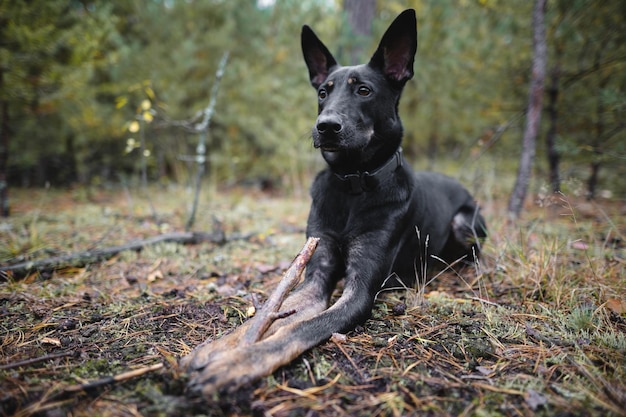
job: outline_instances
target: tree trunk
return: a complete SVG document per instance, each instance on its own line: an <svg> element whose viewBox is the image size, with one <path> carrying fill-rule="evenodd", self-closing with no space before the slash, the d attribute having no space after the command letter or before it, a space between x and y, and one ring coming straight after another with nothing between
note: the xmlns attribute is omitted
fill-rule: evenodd
<svg viewBox="0 0 626 417"><path fill-rule="evenodd" d="M601 164L600 159L602 155L602 144L605 131L605 107L602 95L602 92L608 83L609 77L600 75L600 80L598 90L596 112L596 134L591 144L592 150L593 150L592 161L590 165L590 174L587 185L587 199L591 200L595 199Z"/></svg>
<svg viewBox="0 0 626 417"><path fill-rule="evenodd" d="M509 201L508 210L510 218L516 218L520 215L530 181L536 148L536 139L540 125L546 68L547 54L544 17L547 0L535 0L532 19L533 25L533 52L532 75L529 91L529 95L525 126L522 145L522 152L516 182Z"/></svg>
<svg viewBox="0 0 626 417"><path fill-rule="evenodd" d="M587 200L594 200L596 195L598 181L599 175L600 165L601 165L599 161L595 161L590 164L590 175L588 181Z"/></svg>
<svg viewBox="0 0 626 417"><path fill-rule="evenodd" d="M10 213L9 197L8 190L8 160L10 136L9 127L9 119L8 102L5 100L0 100L0 115L1 119L0 124L0 216L4 217L8 217ZM0 88L3 88L3 72L0 68Z"/></svg>
<svg viewBox="0 0 626 417"><path fill-rule="evenodd" d="M553 194L560 192L560 177L559 170L560 156L555 147L556 142L558 115L558 107L557 107L559 92L560 66L557 62L552 70L551 77L551 85L548 91L548 98L549 100L547 108L550 125L546 137L546 144L549 167L549 178Z"/></svg>
<svg viewBox="0 0 626 417"><path fill-rule="evenodd" d="M343 0L343 9L345 10L352 33L358 37L365 37L369 38L371 35L372 23L376 10L376 0ZM350 65L356 65L361 63L364 45L358 41L355 48L354 46L350 52Z"/></svg>

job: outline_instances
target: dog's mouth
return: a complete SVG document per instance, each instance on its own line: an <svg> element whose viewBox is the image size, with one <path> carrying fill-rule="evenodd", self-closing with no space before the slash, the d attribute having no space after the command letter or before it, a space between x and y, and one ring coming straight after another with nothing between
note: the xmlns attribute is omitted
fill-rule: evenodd
<svg viewBox="0 0 626 417"><path fill-rule="evenodd" d="M339 146L335 144L329 143L320 144L314 143L314 147L321 150L325 152L338 152L342 150L343 149Z"/></svg>

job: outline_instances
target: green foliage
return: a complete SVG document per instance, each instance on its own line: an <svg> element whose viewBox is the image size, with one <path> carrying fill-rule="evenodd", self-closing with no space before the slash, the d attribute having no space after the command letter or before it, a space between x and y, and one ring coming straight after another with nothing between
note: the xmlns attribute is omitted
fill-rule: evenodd
<svg viewBox="0 0 626 417"><path fill-rule="evenodd" d="M624 185L621 180L625 173L623 160L626 154L626 114L624 106L626 102L626 34L625 5L621 2L598 2L582 1L556 1L549 10L551 24L548 35L550 44L552 72L556 71L559 78L560 99L557 105L559 110L558 131L558 150L562 153L565 166L565 175L581 179L580 166L599 161L606 170L603 186L623 193Z"/></svg>
<svg viewBox="0 0 626 417"><path fill-rule="evenodd" d="M379 2L371 39L352 39L339 5L328 2L279 0L272 6L260 8L255 0L199 2L157 0L64 2L59 0L1 3L0 8L0 67L3 76L0 99L9 103L11 183L115 182L138 173L139 152L128 149L128 139L139 139L127 129L141 112L141 102L149 99L156 119L144 127L151 178L185 179L191 167L179 158L194 153L197 137L175 125L171 120L189 120L207 106L219 59L228 50L230 54L209 135L210 174L215 181L239 181L246 178L270 177L295 188L303 187L304 179L319 167L319 161L310 144L309 133L315 114L315 101L301 57L299 38L301 24L311 24L341 62L347 63L351 45L363 42L365 55L369 57L390 20L402 9L413 6L417 11L419 40L415 79L407 87L400 107L406 131L405 149L411 158L426 156L431 162L444 153L464 162L487 152L501 156L506 165L519 149L531 58L530 1L518 0L504 2L491 0ZM585 178L580 167L594 161L602 162L606 187L612 178L614 192L624 191L623 175L626 71L626 21L622 3L579 0L550 2L547 17L551 67L560 67L558 148L564 156L564 177Z"/></svg>

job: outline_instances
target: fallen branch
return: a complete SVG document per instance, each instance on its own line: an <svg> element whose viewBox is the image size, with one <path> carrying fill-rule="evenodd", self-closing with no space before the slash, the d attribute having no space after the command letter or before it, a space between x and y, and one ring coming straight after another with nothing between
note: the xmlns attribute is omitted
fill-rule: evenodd
<svg viewBox="0 0 626 417"><path fill-rule="evenodd" d="M75 392L90 390L104 386L124 381L141 376L147 373L156 371L162 369L164 365L163 363L158 363L153 365L122 373L115 376L111 376L82 384L71 385L63 390L66 393L77 393Z"/></svg>
<svg viewBox="0 0 626 417"><path fill-rule="evenodd" d="M20 278L25 276L34 271L42 272L51 272L58 269L69 267L81 267L93 263L97 263L111 258L121 252L126 251L139 251L148 246L161 243L196 244L203 242L223 243L229 240L245 239L250 237L250 235L235 236L228 238L220 231L211 233L193 232L175 232L160 235L141 240L133 241L125 244L64 255L33 261L28 261L0 267L0 280L11 278Z"/></svg>
<svg viewBox="0 0 626 417"><path fill-rule="evenodd" d="M529 323L525 324L526 333L529 337L537 341L550 344L551 345L565 347L570 347L575 345L574 343L564 340L558 337L553 337L553 338L546 336L542 334L538 331L531 327Z"/></svg>
<svg viewBox="0 0 626 417"><path fill-rule="evenodd" d="M281 312L279 311L286 297L299 281L302 274L317 246L319 238L310 237L305 244L283 276L277 287L268 299L262 309L258 312L256 317L239 342L239 346L250 345L259 341L270 326L277 319L286 317L296 312L290 311Z"/></svg>
<svg viewBox="0 0 626 417"><path fill-rule="evenodd" d="M5 370L12 369L20 367L32 365L37 363L64 357L70 356L74 353L68 352L62 352L64 353L50 354L34 358L32 358L16 362L0 365L0 370Z"/></svg>

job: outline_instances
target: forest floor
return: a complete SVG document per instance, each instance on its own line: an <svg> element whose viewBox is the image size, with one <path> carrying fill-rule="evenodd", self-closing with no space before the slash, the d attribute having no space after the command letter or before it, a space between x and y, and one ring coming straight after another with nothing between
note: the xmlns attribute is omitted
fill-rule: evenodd
<svg viewBox="0 0 626 417"><path fill-rule="evenodd" d="M0 276L0 415L10 416L177 416L181 415L338 416L579 416L626 416L626 203L606 200L593 203L563 196L529 202L521 221L509 223L502 202L487 201L484 208L490 231L482 262L460 276L440 274L422 290L410 289L380 294L371 319L341 340L329 340L268 377L230 393L204 398L186 391L187 377L176 369L177 360L207 338L219 338L252 315L252 296L263 301L303 244L309 199L271 195L246 188L204 194L195 231L223 231L225 242L186 245L163 243L119 254L110 259L85 266L68 266L46 273L33 272L24 277ZM158 216L153 218L146 200L122 191L89 191L14 190L12 217L0 221L0 266L121 244L183 229L191 196L181 188L153 188L151 197Z"/></svg>

